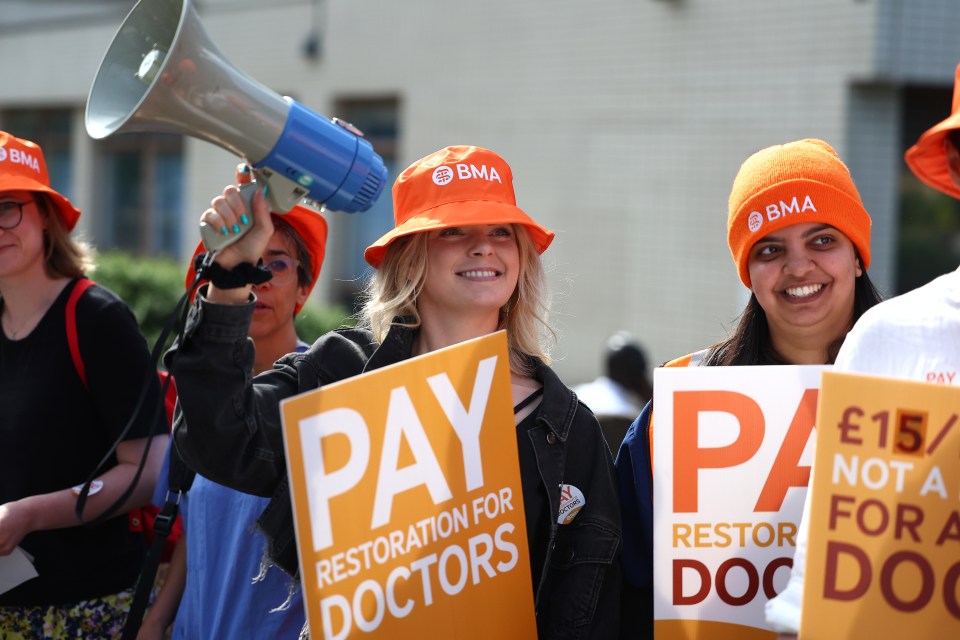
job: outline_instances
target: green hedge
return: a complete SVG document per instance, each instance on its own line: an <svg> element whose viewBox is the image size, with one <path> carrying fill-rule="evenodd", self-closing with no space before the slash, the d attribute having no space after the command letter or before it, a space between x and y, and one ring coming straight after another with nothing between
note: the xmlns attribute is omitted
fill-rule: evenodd
<svg viewBox="0 0 960 640"><path fill-rule="evenodd" d="M297 334L300 338L309 343L313 342L320 336L334 329L346 326L355 326L355 319L348 317L348 310L340 305L324 306L308 301L301 310L296 319Z"/></svg>
<svg viewBox="0 0 960 640"><path fill-rule="evenodd" d="M109 251L98 254L96 261L96 269L90 276L100 284L116 293L132 309L151 348L155 343L174 310L177 302L184 292L185 266L167 258L135 256L121 251ZM307 342L311 342L327 331L353 322L348 318L346 309L340 306L322 307L311 301L301 310L296 323L298 335Z"/></svg>
<svg viewBox="0 0 960 640"><path fill-rule="evenodd" d="M898 232L896 291L891 293L902 293L920 286L941 275L955 270L960 262L960 205L956 199L924 186L914 175L908 174L901 180L899 228Z"/></svg>

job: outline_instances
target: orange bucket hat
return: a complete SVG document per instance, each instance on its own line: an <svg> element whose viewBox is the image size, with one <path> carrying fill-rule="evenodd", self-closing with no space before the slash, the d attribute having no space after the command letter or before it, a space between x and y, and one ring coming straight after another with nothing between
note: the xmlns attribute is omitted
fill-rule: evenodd
<svg viewBox="0 0 960 640"><path fill-rule="evenodd" d="M542 253L552 242L555 234L535 222L516 205L511 169L504 159L492 151L477 146L450 146L435 152L413 163L396 179L392 190L394 206L395 227L366 249L365 260L375 268L379 268L390 244L400 237L421 232L452 227L491 224L521 224L526 228L538 252Z"/></svg>
<svg viewBox="0 0 960 640"><path fill-rule="evenodd" d="M81 212L71 204L69 200L50 187L50 181L42 150L38 145L30 141L18 138L6 132L0 131L0 191L12 191L19 190L45 193L55 205L57 211L67 231L73 231Z"/></svg>
<svg viewBox="0 0 960 640"><path fill-rule="evenodd" d="M308 297L316 283L321 270L324 257L328 228L325 218L317 211L304 206L296 206L285 214L274 214L289 224L303 240L310 255L312 273L307 293ZM189 288L196 276L196 271L194 265L196 257L206 250L202 241L197 246L190 261L185 280L185 287ZM303 306L298 304L295 309L295 313L299 313ZM201 284L207 281L202 279Z"/></svg>
<svg viewBox="0 0 960 640"><path fill-rule="evenodd" d="M757 241L775 231L799 223L819 222L833 226L846 235L857 249L865 270L870 264L870 247L871 221L848 169L830 145L819 139L806 139L762 149L748 158L742 165L735 179L729 199L728 224L728 243L741 280L747 287L751 287L748 265L750 251Z"/></svg>
<svg viewBox="0 0 960 640"><path fill-rule="evenodd" d="M925 184L956 198L960 198L960 188L952 179L949 171L945 148L946 140L950 132L960 128L960 64L956 69L951 115L922 134L916 143L905 152L905 161L916 176Z"/></svg>

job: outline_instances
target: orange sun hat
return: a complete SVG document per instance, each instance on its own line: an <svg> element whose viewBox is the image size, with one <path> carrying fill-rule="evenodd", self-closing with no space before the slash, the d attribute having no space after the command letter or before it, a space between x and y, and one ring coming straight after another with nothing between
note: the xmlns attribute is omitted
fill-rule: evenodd
<svg viewBox="0 0 960 640"><path fill-rule="evenodd" d="M378 269L390 244L400 237L421 232L453 227L492 224L521 224L526 228L538 252L542 253L552 242L555 234L534 221L516 205L512 172L505 160L490 150L474 146L450 146L435 152L413 163L397 179L392 188L394 207L395 227L367 248L364 255L366 262Z"/></svg>
<svg viewBox="0 0 960 640"><path fill-rule="evenodd" d="M945 147L946 139L950 132L960 128L960 64L955 70L955 81L951 113L947 118L932 127L921 135L917 142L905 152L905 161L916 176L927 185L956 198L960 198L960 188L952 179L949 171Z"/></svg>
<svg viewBox="0 0 960 640"><path fill-rule="evenodd" d="M27 140L18 138L6 132L0 131L0 191L27 191L45 193L53 203L67 231L72 231L80 216L80 211L66 198L50 187L50 181L43 153L39 145Z"/></svg>
<svg viewBox="0 0 960 640"><path fill-rule="evenodd" d="M303 240L310 254L312 272L309 286L307 293L307 298L316 283L320 273L325 253L325 247L328 231L327 223L324 217L315 210L304 206L298 205L285 214L273 214L289 224ZM190 261L185 280L185 287L190 288L196 276L196 271L194 265L196 257L207 250L201 241L197 246ZM299 313L302 305L298 304L295 309L295 313ZM201 284L207 281L202 279Z"/></svg>

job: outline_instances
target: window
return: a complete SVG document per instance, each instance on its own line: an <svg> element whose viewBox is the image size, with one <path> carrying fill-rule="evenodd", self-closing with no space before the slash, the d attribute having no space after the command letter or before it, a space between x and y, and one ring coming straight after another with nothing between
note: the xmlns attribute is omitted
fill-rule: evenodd
<svg viewBox="0 0 960 640"><path fill-rule="evenodd" d="M381 195L368 211L353 214L331 213L342 218L330 222L331 233L336 228L342 229L338 242L341 249L335 263L326 265L324 269L331 269L334 280L331 301L345 305L352 312L358 311L358 295L372 270L363 258L364 249L394 226L391 187L400 170L397 165L398 123L398 101L394 98L375 99L341 100L337 102L336 116L349 122L361 130L383 160L387 170L386 184Z"/></svg>
<svg viewBox="0 0 960 640"><path fill-rule="evenodd" d="M97 233L103 245L140 254L178 256L181 248L178 226L183 203L183 136L168 134L124 134L108 138L97 144L98 170L96 181L98 188L98 206L103 214Z"/></svg>
<svg viewBox="0 0 960 640"><path fill-rule="evenodd" d="M15 136L35 142L42 148L52 188L71 200L74 188L71 167L71 156L72 112L67 109L30 109L4 111L2 121L4 130Z"/></svg>

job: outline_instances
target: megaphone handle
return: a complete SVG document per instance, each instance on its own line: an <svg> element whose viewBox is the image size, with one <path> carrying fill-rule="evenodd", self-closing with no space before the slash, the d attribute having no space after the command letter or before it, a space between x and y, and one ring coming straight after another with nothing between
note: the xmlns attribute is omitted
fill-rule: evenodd
<svg viewBox="0 0 960 640"><path fill-rule="evenodd" d="M252 202L252 197L260 185L256 181L238 185L239 192L247 208L249 224L238 223L241 232L225 235L218 229L204 222L200 222L200 232L203 243L208 252L218 252L239 240L254 226L254 220Z"/></svg>

